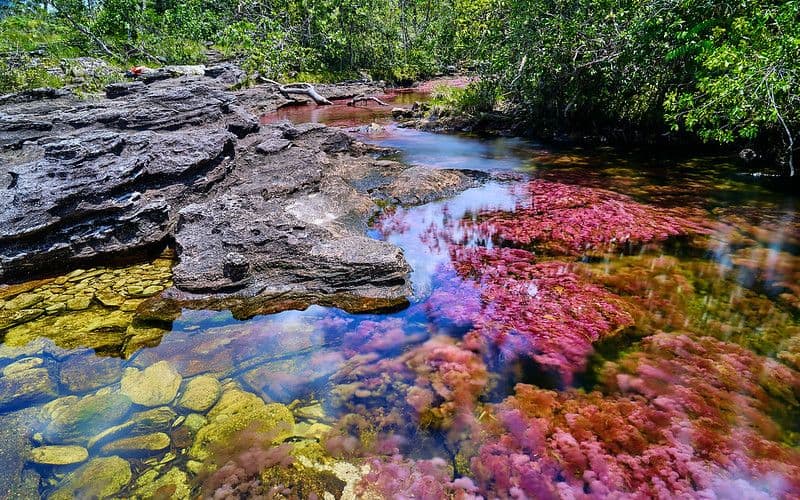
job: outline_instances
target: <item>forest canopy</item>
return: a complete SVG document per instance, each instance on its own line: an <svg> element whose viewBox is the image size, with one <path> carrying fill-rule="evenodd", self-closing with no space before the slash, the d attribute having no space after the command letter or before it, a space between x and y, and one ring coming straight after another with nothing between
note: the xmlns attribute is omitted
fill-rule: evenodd
<svg viewBox="0 0 800 500"><path fill-rule="evenodd" d="M404 84L434 75L449 67L479 75L479 82L453 100L464 111L474 113L498 109L517 117L536 130L600 132L626 139L642 134L679 134L710 142L769 147L783 163L790 166L800 127L800 0L742 0L735 2L702 0L95 0L57 0L41 2L0 2L0 92L59 83L48 67L66 58L88 55L104 58L120 66L202 63L210 50L237 60L247 72L273 78L332 80L366 76Z"/></svg>

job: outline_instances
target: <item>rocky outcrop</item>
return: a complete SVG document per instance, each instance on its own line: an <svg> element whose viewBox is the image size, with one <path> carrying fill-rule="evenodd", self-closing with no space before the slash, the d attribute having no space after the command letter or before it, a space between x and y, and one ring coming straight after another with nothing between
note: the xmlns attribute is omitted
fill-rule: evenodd
<svg viewBox="0 0 800 500"><path fill-rule="evenodd" d="M110 85L106 98L81 100L62 92L43 92L5 97L0 105L0 281L25 279L84 264L146 254L175 242L178 255L173 288L166 295L177 304L207 307L240 307L242 316L265 311L277 299L298 303L329 303L357 311L400 305L410 293L407 263L398 247L365 236L366 224L377 208L376 200L417 201L448 193L474 183L470 177L457 172L400 175L407 169L398 163L374 160L375 152L342 132L316 124L292 125L285 123L262 126L242 103L252 110L260 98L274 109L281 101L266 86L240 92L238 97L226 89L228 72L222 71L214 78L197 76ZM364 86L341 89L321 87L320 91L330 96L364 93ZM74 300L65 307L85 310L91 302ZM21 310L42 314L33 306ZM103 302L118 297L95 297Z"/></svg>

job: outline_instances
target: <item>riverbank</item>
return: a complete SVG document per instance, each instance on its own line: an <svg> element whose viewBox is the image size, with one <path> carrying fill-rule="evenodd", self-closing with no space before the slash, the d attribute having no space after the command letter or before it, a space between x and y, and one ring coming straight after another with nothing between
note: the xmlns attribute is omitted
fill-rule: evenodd
<svg viewBox="0 0 800 500"><path fill-rule="evenodd" d="M307 96L288 95L270 83L236 91L229 89L239 73L235 66L224 65L191 75L166 74L107 86L105 95L86 99L62 90L31 91L5 97L0 105L3 136L0 153L2 231L0 235L0 278L4 281L36 278L80 267L157 253L167 246L175 246L178 262L171 299L177 304L190 302L205 307L235 308L243 300L247 318L267 307L270 298L299 303L323 303L351 310L370 310L403 305L408 294L407 264L398 249L365 236L367 221L385 204L433 199L475 185L470 175L454 170L412 175L409 166L379 158L390 151L367 146L336 129L314 124L261 123L259 117L285 106L306 104ZM318 92L334 101L359 95L383 95L384 89L368 82L317 86Z"/></svg>

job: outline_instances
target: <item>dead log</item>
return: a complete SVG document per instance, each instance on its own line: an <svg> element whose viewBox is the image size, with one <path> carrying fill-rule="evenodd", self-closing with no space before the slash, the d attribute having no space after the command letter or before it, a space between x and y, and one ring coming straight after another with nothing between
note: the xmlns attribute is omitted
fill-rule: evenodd
<svg viewBox="0 0 800 500"><path fill-rule="evenodd" d="M382 106L388 106L388 104L376 97L359 95L353 97L346 105L355 107L358 102L364 102L373 101Z"/></svg>
<svg viewBox="0 0 800 500"><path fill-rule="evenodd" d="M314 86L308 83L292 83L284 85L269 79L263 79L267 82L277 86L281 94L283 94L288 99L292 99L289 94L305 95L311 98L317 105L331 105L332 103L322 95L318 93Z"/></svg>

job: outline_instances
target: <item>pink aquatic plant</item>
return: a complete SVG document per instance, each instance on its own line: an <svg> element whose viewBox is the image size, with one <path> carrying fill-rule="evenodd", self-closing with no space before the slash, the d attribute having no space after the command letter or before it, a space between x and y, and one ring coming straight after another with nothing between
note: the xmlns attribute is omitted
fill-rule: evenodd
<svg viewBox="0 0 800 500"><path fill-rule="evenodd" d="M516 245L533 246L550 254L569 255L580 255L588 251L600 251L613 250L627 244L640 245L705 230L699 225L691 222L675 210L664 209L639 203L627 196L610 191L594 188L577 186L532 179L526 186L530 199L513 211L487 211L480 214L477 222L466 222L476 231L495 241L509 242Z"/></svg>
<svg viewBox="0 0 800 500"><path fill-rule="evenodd" d="M461 430L461 423L468 425L470 419L460 419L461 414L471 416L481 395L485 392L489 379L487 368L479 355L456 344L455 340L445 337L435 337L392 358L380 358L376 355L354 356L333 378L339 384L333 389L340 405L354 412L370 416L379 420L383 408L400 408L416 416L416 423L425 426L443 427L452 430Z"/></svg>
<svg viewBox="0 0 800 500"><path fill-rule="evenodd" d="M386 459L375 458L368 461L369 471L357 484L356 493L360 498L383 498L436 500L452 498L458 500L483 498L476 495L477 488L471 479L464 477L452 480L452 473L443 459L416 460L406 459L399 455Z"/></svg>
<svg viewBox="0 0 800 500"><path fill-rule="evenodd" d="M472 475L481 489L502 497L561 498L604 498L609 497L662 498L686 497L717 498L737 493L736 498L796 498L800 493L800 452L781 443L781 430L770 414L787 405L797 411L797 398L800 394L800 373L732 344L707 337L694 340L688 336L660 333L643 341L643 350L622 357L618 363L608 363L601 377L608 394L571 391L556 393L519 383L513 396L493 408L492 416L482 419L487 434L484 443L471 462Z"/></svg>
<svg viewBox="0 0 800 500"><path fill-rule="evenodd" d="M633 323L628 304L621 298L589 282L573 271L573 264L560 262L535 263L532 253L523 250L503 248L486 249L451 246L452 262L461 279L448 281L428 300L427 307L439 317L446 317L453 312L453 322L466 323L468 318L473 328L466 336L467 348L499 353L504 360L531 358L546 371L552 371L565 384L571 383L574 374L584 370L594 343L615 334ZM465 296L473 299L459 300L462 307L452 307L453 297L460 299Z"/></svg>
<svg viewBox="0 0 800 500"><path fill-rule="evenodd" d="M223 446L216 447L212 462L213 472L200 476L203 498L209 498L214 500L248 498L259 496L266 498L282 498L284 487L280 486L262 484L260 477L263 471L272 467L287 468L295 461L291 455L292 444L272 444L276 433L264 433L256 430L258 424L254 424L235 435Z"/></svg>

